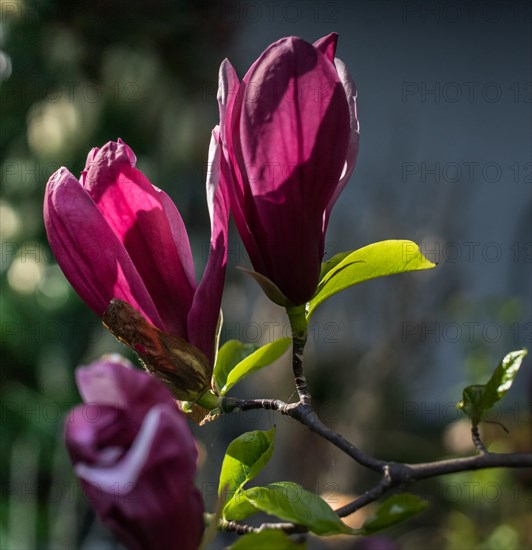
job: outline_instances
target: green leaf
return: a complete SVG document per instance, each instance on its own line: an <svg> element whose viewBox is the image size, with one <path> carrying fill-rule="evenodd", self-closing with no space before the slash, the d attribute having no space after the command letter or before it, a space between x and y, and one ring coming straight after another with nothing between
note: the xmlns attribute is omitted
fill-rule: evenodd
<svg viewBox="0 0 532 550"><path fill-rule="evenodd" d="M248 356L258 349L259 346L255 344L244 343L237 340L230 340L225 342L219 350L216 358L216 362L214 367L213 374L215 385L218 390L225 385L229 372L239 363Z"/></svg>
<svg viewBox="0 0 532 550"><path fill-rule="evenodd" d="M259 510L249 502L246 496L246 491L239 491L227 502L223 510L223 515L224 519L229 520L241 521L258 512Z"/></svg>
<svg viewBox="0 0 532 550"><path fill-rule="evenodd" d="M283 307L287 307L291 304L286 296L281 291L276 284L263 274L245 268L237 265L237 268L251 276L261 287L266 296L275 303Z"/></svg>
<svg viewBox="0 0 532 550"><path fill-rule="evenodd" d="M306 547L306 543L297 543L293 541L283 532L279 530L270 530L261 532L249 534L242 537L234 544L230 548L230 550L271 550L275 548L275 550L302 550Z"/></svg>
<svg viewBox="0 0 532 550"><path fill-rule="evenodd" d="M238 363L233 369L228 372L226 382L220 389L221 395L225 395L229 389L245 377L253 372L271 364L282 356L287 350L291 343L290 337L285 337L270 343L266 344Z"/></svg>
<svg viewBox="0 0 532 550"><path fill-rule="evenodd" d="M402 493L393 496L384 501L373 514L365 522L362 527L362 531L364 535L368 535L385 528L403 521L427 508L429 504L428 501L424 500L417 496L409 493Z"/></svg>
<svg viewBox="0 0 532 550"><path fill-rule="evenodd" d="M483 385L473 385L466 387L463 391L463 400L456 405L461 409L471 418L472 424L476 426L482 419L485 412L501 399L510 388L515 378L524 358L527 354L529 350L523 349L508 353L502 360L495 370L487 384Z"/></svg>
<svg viewBox="0 0 532 550"><path fill-rule="evenodd" d="M353 530L343 523L334 511L322 498L303 489L300 485L290 482L277 482L264 487L255 487L242 492L248 500L256 508L268 514L276 516L286 521L305 526L311 531L319 535L352 534Z"/></svg>
<svg viewBox="0 0 532 550"><path fill-rule="evenodd" d="M231 496L237 493L243 486L246 483L255 477L272 457L275 427L268 431L253 431L245 433L238 437L229 444L222 465L218 492L227 491Z"/></svg>
<svg viewBox="0 0 532 550"><path fill-rule="evenodd" d="M527 348L508 353L497 367L489 381L486 384L481 405L486 410L492 406L503 397L510 388L516 376L524 358L528 352Z"/></svg>
<svg viewBox="0 0 532 550"><path fill-rule="evenodd" d="M457 408L462 409L467 416L471 419L473 425L476 426L480 422L482 415L482 409L481 405L482 401L482 397L485 390L485 385L470 385L463 390L463 400L457 404Z"/></svg>
<svg viewBox="0 0 532 550"><path fill-rule="evenodd" d="M331 258L321 264L321 268L319 280L321 281L327 273L342 261L354 251L347 251L345 252L341 252L335 255Z"/></svg>
<svg viewBox="0 0 532 550"><path fill-rule="evenodd" d="M365 281L380 277L404 272L429 269L437 266L422 255L419 249L418 245L411 241L405 240L388 240L371 244L348 254L329 270L325 274L319 284L315 294L309 303L307 317L309 319L317 307L331 296L347 288ZM338 255L328 261L333 262Z"/></svg>

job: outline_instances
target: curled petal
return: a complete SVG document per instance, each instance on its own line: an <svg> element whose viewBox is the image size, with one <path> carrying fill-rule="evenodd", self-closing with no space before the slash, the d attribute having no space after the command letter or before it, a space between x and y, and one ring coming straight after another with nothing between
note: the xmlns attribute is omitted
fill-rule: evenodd
<svg viewBox="0 0 532 550"><path fill-rule="evenodd" d="M344 88L349 108L350 134L346 155L346 159L344 169L342 175L334 193L329 202L327 210L327 220L334 204L346 185L355 167L359 149L359 141L360 133L356 102L357 96L356 86L344 62L337 57L334 61L340 80Z"/></svg>
<svg viewBox="0 0 532 550"><path fill-rule="evenodd" d="M84 491L102 521L109 526L128 548L141 550L172 549L177 545L185 550L196 550L201 538L203 527L203 502L193 482L196 471L197 449L183 414L177 408L168 391L155 379L146 374L124 366L124 362L113 359L104 359L82 370L78 375L81 390L87 398L97 398L91 405L100 406L99 415L87 414L86 405L77 408L70 414L65 433L67 446ZM152 404L138 403L144 397ZM110 392L105 386L105 380L109 382ZM100 400L97 390L103 390ZM139 405L144 408L139 416ZM115 406L109 402L116 400Z"/></svg>
<svg viewBox="0 0 532 550"><path fill-rule="evenodd" d="M110 355L104 357L88 366L80 367L76 370L76 382L83 400L87 403L96 403L123 409L131 407L142 417L154 404L165 403L172 405L174 401L169 391L157 380L132 367L130 362L118 356Z"/></svg>
<svg viewBox="0 0 532 550"><path fill-rule="evenodd" d="M70 456L73 462L83 461L89 464L102 464L102 452L100 446L102 438L102 433L111 431L113 442L112 447L117 450L117 456L121 456L123 452L122 444L126 449L139 428L127 433L126 441L119 442L116 436L122 435L114 427L118 426L119 411L115 408L97 403L89 403L77 407L68 414L65 427L65 435ZM124 433L122 425L120 432ZM95 422L97 418L97 427Z"/></svg>
<svg viewBox="0 0 532 550"><path fill-rule="evenodd" d="M44 218L48 239L52 250L65 275L81 298L101 317L113 297L126 301L139 311L154 324L158 325L162 323L152 299L130 256L93 201L73 175L65 168L61 168L51 176L46 188L44 207Z"/></svg>
<svg viewBox="0 0 532 550"><path fill-rule="evenodd" d="M84 181L85 188L116 235L128 252L146 286L163 322L157 327L186 338L186 319L195 288L193 277L193 263L188 236L178 210L165 193L152 185L143 174L132 166L134 158L125 144L110 142L97 152L87 169Z"/></svg>
<svg viewBox="0 0 532 550"><path fill-rule="evenodd" d="M253 264L258 271L267 272L266 260L262 257L262 251L248 222L255 214L249 214L249 209L253 209L253 202L245 198L250 195L247 189L247 172L238 168L238 162L235 150L240 150L239 141L239 135L240 113L245 92L245 86L238 84L237 94L230 94L231 84L235 86L238 81L235 71L228 61L223 61L220 67L218 97L220 114L219 137L222 149L222 154L219 161L219 171L225 176L229 191L232 212L242 240Z"/></svg>
<svg viewBox="0 0 532 550"><path fill-rule="evenodd" d="M206 185L207 199L211 223L211 235L209 255L202 280L195 294L188 320L188 329L190 342L203 352L212 363L215 351L215 340L216 330L220 314L220 310L227 258L228 234L229 200L226 176L227 172L220 142L220 136L216 127L212 135L209 150L209 172Z"/></svg>
<svg viewBox="0 0 532 550"><path fill-rule="evenodd" d="M334 32L319 39L313 43L313 46L321 52L333 64L337 45L339 34Z"/></svg>
<svg viewBox="0 0 532 550"><path fill-rule="evenodd" d="M225 126L225 114L227 109L231 110L237 95L239 89L240 83L235 71L229 60L224 59L219 70L219 76L217 98L219 106L220 120L220 128L223 130Z"/></svg>
<svg viewBox="0 0 532 550"><path fill-rule="evenodd" d="M202 517L203 505L199 493L193 484L197 451L185 420L166 405L158 405L149 410L133 443L117 462L108 466L92 465L82 462L75 463L75 470L82 482L83 490L102 519L129 548L139 550L174 549L178 540L180 548L196 550L201 539L203 527Z"/></svg>
<svg viewBox="0 0 532 550"><path fill-rule="evenodd" d="M161 415L164 411L164 406L155 406L150 409L146 415L141 427L127 453L122 460L107 467L103 467L99 464L95 465L84 462L80 462L75 465L75 473L83 480L104 489L111 489L115 483L122 488L122 494L126 495L132 491L137 483L141 472L148 461L157 432L160 427Z"/></svg>

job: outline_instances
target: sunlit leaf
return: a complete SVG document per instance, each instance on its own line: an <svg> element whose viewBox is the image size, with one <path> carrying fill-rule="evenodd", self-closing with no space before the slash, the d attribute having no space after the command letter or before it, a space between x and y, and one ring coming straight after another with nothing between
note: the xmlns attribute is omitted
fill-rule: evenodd
<svg viewBox="0 0 532 550"><path fill-rule="evenodd" d="M225 385L229 372L239 363L248 356L258 349L259 345L248 343L244 343L237 340L229 340L222 345L218 352L213 372L214 382L218 390Z"/></svg>
<svg viewBox="0 0 532 550"><path fill-rule="evenodd" d="M268 431L252 431L243 434L231 442L227 449L222 465L219 484L219 495L224 491L231 497L237 493L245 484L256 476L272 457L273 450L275 427Z"/></svg>
<svg viewBox="0 0 532 550"><path fill-rule="evenodd" d="M319 535L350 534L354 531L344 524L328 504L320 497L303 489L300 485L290 482L277 482L264 487L254 487L243 492L245 496L254 507L268 514L276 516L286 521L305 526L311 531Z"/></svg>
<svg viewBox="0 0 532 550"><path fill-rule="evenodd" d="M428 507L429 503L417 496L409 493L400 493L389 498L380 505L373 515L366 520L362 527L363 534L368 535L385 528L401 522L422 511Z"/></svg>
<svg viewBox="0 0 532 550"><path fill-rule="evenodd" d="M225 395L235 384L253 372L271 364L282 356L287 350L291 343L291 338L285 337L267 344L258 349L246 357L236 365L228 372L226 382L220 389L221 395Z"/></svg>
<svg viewBox="0 0 532 550"><path fill-rule="evenodd" d="M516 376L524 358L527 354L529 350L523 349L508 353L497 367L489 381L486 384L481 406L486 410L492 406L503 397L510 388Z"/></svg>
<svg viewBox="0 0 532 550"><path fill-rule="evenodd" d="M344 251L346 252L341 252L335 255L331 258L321 264L320 281L324 278L326 274L353 252L354 251Z"/></svg>
<svg viewBox="0 0 532 550"><path fill-rule="evenodd" d="M486 385L471 385L463 389L463 400L457 404L457 407L463 410L471 420L473 425L477 426L481 419L483 410L481 405L482 401L482 397L485 390Z"/></svg>
<svg viewBox="0 0 532 550"><path fill-rule="evenodd" d="M246 490L241 490L232 497L226 504L223 511L223 517L227 520L241 521L260 511L250 503L246 496Z"/></svg>
<svg viewBox="0 0 532 550"><path fill-rule="evenodd" d="M457 404L457 407L463 410L471 419L473 425L477 425L481 421L484 414L488 410L503 397L510 388L515 378L524 358L528 352L526 349L509 352L498 365L487 384L483 385L473 385L466 387L463 391L463 400Z"/></svg>
<svg viewBox="0 0 532 550"><path fill-rule="evenodd" d="M322 279L315 294L309 303L307 317L309 319L317 307L331 296L345 289L362 282L384 276L406 272L433 268L436 264L432 263L421 253L417 244L407 240L389 240L371 244L350 253L342 259L340 254L329 260L331 266ZM339 255L341 260L333 265ZM322 267L323 272L327 269Z"/></svg>

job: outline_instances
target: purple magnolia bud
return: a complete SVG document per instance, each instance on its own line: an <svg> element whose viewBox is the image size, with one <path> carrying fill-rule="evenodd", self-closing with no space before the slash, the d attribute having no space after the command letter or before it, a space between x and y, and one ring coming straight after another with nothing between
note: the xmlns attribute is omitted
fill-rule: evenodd
<svg viewBox="0 0 532 550"><path fill-rule="evenodd" d="M220 132L231 195L231 208L240 234L260 282L271 290L270 296L284 305L300 305L311 298L317 286L324 249L324 239L331 208L352 173L357 158L359 133L356 111L356 92L354 84L343 63L334 57L338 34L332 33L312 45L297 37L284 38L269 46L251 67L241 82L227 59L221 64L218 97L220 109Z"/></svg>
<svg viewBox="0 0 532 550"><path fill-rule="evenodd" d="M132 367L120 357L105 357L89 366L79 368L76 373L78 387L85 404L73 409L66 421L65 432L66 443L75 471L81 482L82 489L100 518L128 548L135 550L173 550L177 548L185 550L197 550L203 531L203 504L200 493L194 485L196 471L197 449L183 413L178 408L168 389L156 379Z"/></svg>
<svg viewBox="0 0 532 550"><path fill-rule="evenodd" d="M218 166L214 166L207 181L207 196L212 228L210 252L202 281L196 286L193 260L187 233L179 212L167 194L157 188L135 167L136 157L125 143L119 140L91 150L79 181L64 167L51 176L46 187L44 206L44 219L49 242L58 263L77 293L99 316L103 316L114 299L128 304L150 324L166 334L190 343L205 356L211 373L215 349L215 336L219 315L227 255L229 202L227 189ZM212 165L220 164L218 140L213 136L210 153ZM120 333L122 327L109 327Z"/></svg>

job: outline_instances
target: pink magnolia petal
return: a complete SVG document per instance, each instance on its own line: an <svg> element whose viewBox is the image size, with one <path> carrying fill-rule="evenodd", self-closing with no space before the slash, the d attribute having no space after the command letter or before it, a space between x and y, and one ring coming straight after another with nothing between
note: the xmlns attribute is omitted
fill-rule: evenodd
<svg viewBox="0 0 532 550"><path fill-rule="evenodd" d="M242 156L237 157L236 150L240 151L239 138L240 113L246 89L245 82L239 85L238 93L233 96L228 95L223 91L226 81L233 79L230 65L222 63L219 82L220 112L223 121L220 125L220 137L223 154L220 160L220 171L225 175L228 186L232 213L241 238L249 256L256 270L264 273L268 271L265 258L263 258L261 249L248 222L256 217L256 213L248 211L253 209L253 203L249 198L250 194L246 171L239 168L239 162ZM228 98L227 104L224 103L224 98Z"/></svg>
<svg viewBox="0 0 532 550"><path fill-rule="evenodd" d="M106 467L117 462L129 448L140 428L143 418L136 415L129 415L126 411L107 405L96 403L89 403L77 407L67 416L65 430L65 437L68 444L69 454L73 463L82 462L95 467Z"/></svg>
<svg viewBox="0 0 532 550"><path fill-rule="evenodd" d="M136 157L133 152L120 138L117 142L108 142L101 148L95 147L89 153L86 160L86 164L84 170L85 174L84 188L88 190L93 198L96 202L99 194L110 181L114 180L124 167L134 167L136 163Z"/></svg>
<svg viewBox="0 0 532 550"><path fill-rule="evenodd" d="M254 265L260 265L264 267L259 248L246 221L246 216L242 206L244 200L245 176L240 170L235 170L237 164L233 140L233 128L239 126L239 114L245 89L245 84L241 85L234 69L230 62L226 58L222 63L219 70L219 80L217 96L219 105L220 119L218 134L222 149L222 155L215 169L221 172L227 181L229 196L234 195L231 201L233 212L241 237Z"/></svg>
<svg viewBox="0 0 532 550"><path fill-rule="evenodd" d="M335 65L340 79L344 88L349 107L350 135L346 156L346 160L343 172L335 191L330 199L327 211L327 219L329 217L332 207L347 184L352 173L355 167L359 149L359 143L360 131L357 113L357 103L356 105L357 93L356 86L344 62L340 58L335 58Z"/></svg>
<svg viewBox="0 0 532 550"><path fill-rule="evenodd" d="M135 154L131 148L120 138L117 139L117 144L125 149L125 152L129 160L130 166L135 167L137 162L137 158Z"/></svg>
<svg viewBox="0 0 532 550"><path fill-rule="evenodd" d="M99 459L98 439L94 424L94 419L98 419L99 424L107 424L115 421L117 414L116 409L100 406L92 403L89 407L82 405L70 411L65 421L65 439L68 443L68 448L71 459L74 463L81 460L91 463L97 463Z"/></svg>
<svg viewBox="0 0 532 550"><path fill-rule="evenodd" d="M138 481L140 473L147 463L160 422L161 412L161 405L151 408L146 415L135 440L123 460L108 467L81 462L75 464L75 472L80 479L107 490L111 491L115 484L122 488L122 494L127 495L133 490Z"/></svg>
<svg viewBox="0 0 532 550"><path fill-rule="evenodd" d="M349 138L349 112L344 90L334 67L325 56L303 40L291 37L279 41L268 48L243 80L248 89L242 103L239 129L233 121L233 133L239 133L240 141L235 143L235 153L241 172L247 175L243 180L243 195L237 201L244 211L244 218L261 251L264 268L254 265L255 269L262 272L276 283L285 295L299 303L310 298L316 286L323 252L323 213L336 188L344 165Z"/></svg>
<svg viewBox="0 0 532 550"><path fill-rule="evenodd" d="M111 406L121 409L131 407L136 415L143 416L153 406L158 403L166 403L172 405L174 400L169 390L154 377L148 376L144 372L134 368L130 363L119 356L110 355L94 362L88 366L76 368L76 381L81 395L85 403L96 403L100 405Z"/></svg>
<svg viewBox="0 0 532 550"><path fill-rule="evenodd" d="M254 197L277 191L284 182L295 175L299 185L290 185L286 201L292 205L294 198L300 203L306 203L315 207L316 203L323 204L323 197L329 199L340 177L343 168L349 137L349 113L344 91L334 66L311 45L294 36L281 40L269 47L262 55L253 70L248 71L244 80L247 86L240 123L240 136L242 168L248 172L248 182Z"/></svg>
<svg viewBox="0 0 532 550"><path fill-rule="evenodd" d="M50 246L63 272L81 298L100 316L104 313L113 297L126 301L156 325L162 323L152 300L128 253L83 187L66 168L61 168L50 177L46 188L44 206L44 220Z"/></svg>
<svg viewBox="0 0 532 550"><path fill-rule="evenodd" d="M193 483L196 466L197 451L185 421L166 405L157 405L148 413L133 445L120 461L107 468L95 468L83 463L75 464L75 470L81 478L84 491L102 519L121 539L129 548L143 550L170 550L178 547L187 550L197 550L203 529L202 513L203 505L199 494Z"/></svg>
<svg viewBox="0 0 532 550"><path fill-rule="evenodd" d="M187 550L197 550L203 530L203 504L199 493L193 484L196 471L197 448L184 416L161 383L145 373L126 367L123 361L107 358L83 369L77 374L84 397L95 397L101 413L97 416L87 414L86 405L76 408L67 420L65 435L68 449L84 491L99 516L130 549L148 550L181 548ZM112 386L112 391L106 391L105 380ZM109 404L116 399L117 408ZM102 391L100 401L97 392ZM139 418L140 407L144 407Z"/></svg>
<svg viewBox="0 0 532 550"><path fill-rule="evenodd" d="M190 243L184 222L177 208L171 198L163 191L156 189L159 191L158 197L168 220L179 259L185 275L188 281L190 288L194 289L196 286L194 262Z"/></svg>
<svg viewBox="0 0 532 550"><path fill-rule="evenodd" d="M228 59L224 59L220 65L217 96L219 106L220 122L220 127L224 132L225 124L225 114L227 109L231 110L237 96L239 90L240 84L238 77L235 70Z"/></svg>
<svg viewBox="0 0 532 550"><path fill-rule="evenodd" d="M178 210L166 194L152 185L145 176L131 165L131 158L125 145L109 142L98 153L89 167L85 179L85 188L92 197L108 223L127 250L146 286L164 324L158 327L186 339L186 317L191 305L195 286L193 279L193 262L187 233Z"/></svg>
<svg viewBox="0 0 532 550"><path fill-rule="evenodd" d="M202 280L195 294L188 320L189 341L203 352L212 363L215 351L215 334L219 318L227 258L229 203L228 191L224 171L221 166L223 158L218 130L216 127L212 135L209 150L209 175L206 186L208 207L211 220L211 238L209 256Z"/></svg>
<svg viewBox="0 0 532 550"><path fill-rule="evenodd" d="M339 34L334 32L319 39L313 43L313 46L329 59L330 63L334 63L334 59L337 45Z"/></svg>

